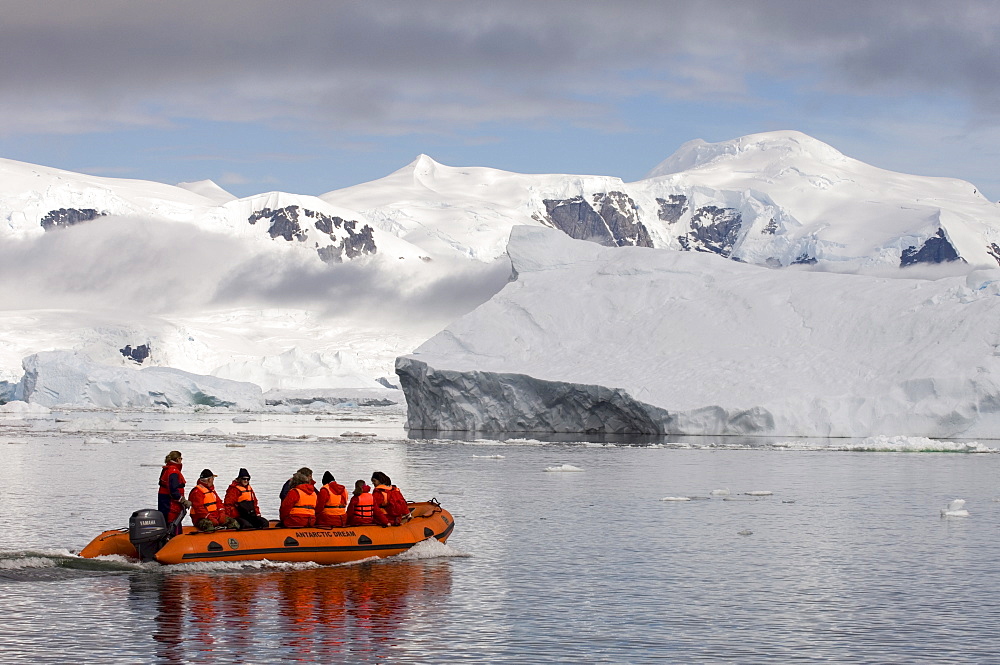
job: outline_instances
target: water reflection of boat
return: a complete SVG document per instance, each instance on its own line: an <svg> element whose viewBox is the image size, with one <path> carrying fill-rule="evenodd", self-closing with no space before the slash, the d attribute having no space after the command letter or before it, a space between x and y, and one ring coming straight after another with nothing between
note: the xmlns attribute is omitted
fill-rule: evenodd
<svg viewBox="0 0 1000 665"><path fill-rule="evenodd" d="M413 629L428 609L437 605L451 590L451 563L441 560L420 560L295 570L246 572L239 574L221 572L133 574L130 586L136 609L155 607L153 634L160 662L361 662L390 648L398 648L400 630Z"/></svg>
<svg viewBox="0 0 1000 665"><path fill-rule="evenodd" d="M435 502L410 503L411 519L403 525L394 527L366 526L336 527L276 528L257 530L220 530L210 533L199 532L193 527L185 527L183 534L156 543L155 549L147 556L165 564L212 561L242 561L265 560L289 562L313 562L323 564L345 563L371 557L386 557L400 553L430 537L445 543L454 528L453 516ZM79 553L85 558L116 554L140 559L140 553L135 544L137 529L106 531L97 537ZM140 511L136 514L147 513L162 520L158 511ZM166 526L154 525L152 529L166 533Z"/></svg>

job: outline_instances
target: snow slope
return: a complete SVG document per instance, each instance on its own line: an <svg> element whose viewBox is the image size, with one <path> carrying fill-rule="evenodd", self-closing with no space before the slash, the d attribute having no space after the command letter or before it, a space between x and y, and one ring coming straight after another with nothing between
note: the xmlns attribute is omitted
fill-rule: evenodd
<svg viewBox="0 0 1000 665"><path fill-rule="evenodd" d="M997 433L1000 417L1000 269L935 280L888 278L798 270L771 270L699 253L665 252L642 248L610 248L573 240L556 231L523 226L514 228L508 249L516 276L497 296L397 361L397 371L407 398L411 429L860 436L885 433L932 436L981 436Z"/></svg>

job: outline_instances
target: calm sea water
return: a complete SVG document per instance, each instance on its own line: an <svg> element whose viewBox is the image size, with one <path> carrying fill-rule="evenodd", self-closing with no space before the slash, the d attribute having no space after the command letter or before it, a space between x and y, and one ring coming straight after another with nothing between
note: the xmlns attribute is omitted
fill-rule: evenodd
<svg viewBox="0 0 1000 665"><path fill-rule="evenodd" d="M1000 454L864 453L773 448L758 439L737 450L729 440L702 440L696 448L605 446L571 443L408 440L399 415L371 410L346 411L319 421L312 416L257 417L252 423L232 423L232 416L127 415L100 431L74 432L65 422L0 423L0 661L47 663L493 662L680 663L1000 663L1000 573L996 564L1000 551ZM174 447L183 451L189 479L209 466L225 488L240 467L248 467L266 515L276 516L280 484L300 465L333 472L344 484L383 469L413 501L435 497L456 516L456 529L447 546L423 547L409 557L335 567L205 564L165 567L114 561L86 561L72 556L102 529L124 526L133 509L156 506L156 483L163 456ZM945 518L939 513L952 498L966 498L969 518ZM96 415L83 415L81 429L97 430ZM348 430L377 433L364 439L339 436ZM547 472L567 464L583 471ZM680 503L661 498L702 497ZM710 494L725 487L729 498Z"/></svg>

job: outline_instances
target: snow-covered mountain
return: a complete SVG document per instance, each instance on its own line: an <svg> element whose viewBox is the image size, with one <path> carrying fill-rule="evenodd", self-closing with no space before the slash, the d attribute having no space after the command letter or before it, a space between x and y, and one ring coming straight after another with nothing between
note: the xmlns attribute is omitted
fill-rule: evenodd
<svg viewBox="0 0 1000 665"><path fill-rule="evenodd" d="M393 361L500 290L507 277L504 256L512 227L557 228L566 235L609 247L643 247L717 256L786 272L803 263L812 271L853 272L875 267L888 276L911 276L901 265L948 263L955 273L1000 264L1000 206L981 197L968 182L891 173L853 160L799 132L771 132L714 144L691 141L637 183L600 175L522 174L487 168L443 166L425 155L382 179L316 196L274 192L237 199L210 180L175 185L92 176L0 159L0 273L10 287L0 298L0 381L15 382L23 375L22 359L47 350L73 350L87 361L128 369L166 367L278 389L381 388L377 380L392 374ZM590 316L599 321L612 310L595 306ZM724 269L711 262L697 266L711 272Z"/></svg>
<svg viewBox="0 0 1000 665"><path fill-rule="evenodd" d="M436 430L788 435L793 436L868 436L887 433L943 437L993 437L1000 431L1000 269L970 271L968 275L938 279L901 279L800 270L774 270L725 260L710 254L605 247L571 239L556 231L523 226L514 228L508 250L516 278L492 299L397 361L397 371L407 398L410 428Z"/></svg>
<svg viewBox="0 0 1000 665"><path fill-rule="evenodd" d="M282 241L315 254L325 262L338 262L382 253L395 259L419 260L424 254L420 249L371 225L363 215L330 204L316 197L276 192L236 199L210 181L173 186L153 182L97 177L0 159L0 238L27 238L109 216L191 224L206 231L263 242Z"/></svg>
<svg viewBox="0 0 1000 665"><path fill-rule="evenodd" d="M373 223L419 245L484 260L502 254L510 227L519 224L549 225L575 237L610 246L640 246L714 253L740 261L775 267L812 263L823 269L844 271L881 266L895 267L962 260L975 267L1000 263L1000 206L985 199L970 183L953 179L912 176L879 169L850 158L819 141L799 132L781 131L753 135L715 144L692 140L638 182L629 183L607 176L527 175L482 168L458 168L439 165L426 156L383 179L321 195L328 202L362 211Z"/></svg>

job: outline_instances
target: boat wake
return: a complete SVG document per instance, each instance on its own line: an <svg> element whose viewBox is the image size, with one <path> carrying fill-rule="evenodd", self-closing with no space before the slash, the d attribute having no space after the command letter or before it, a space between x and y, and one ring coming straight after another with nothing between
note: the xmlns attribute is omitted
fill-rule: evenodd
<svg viewBox="0 0 1000 665"><path fill-rule="evenodd" d="M26 550L18 551L6 550L0 551L0 578L13 581L34 581L64 579L88 575L117 574L155 568L158 564L143 564L121 556L109 556L98 559L84 559L64 549L55 550Z"/></svg>
<svg viewBox="0 0 1000 665"><path fill-rule="evenodd" d="M224 561L193 562L167 566L154 562L141 563L132 559L118 555L110 555L93 558L83 558L65 549L41 550L0 550L0 580L19 581L35 581L56 580L97 575L113 575L125 573L146 572L169 574L200 572L281 571L306 570L339 566L354 566L374 563L388 565L400 561L414 561L430 559L470 557L472 555L429 537L401 554L385 558L372 557L356 561L326 566L311 562L249 561L228 562Z"/></svg>

